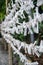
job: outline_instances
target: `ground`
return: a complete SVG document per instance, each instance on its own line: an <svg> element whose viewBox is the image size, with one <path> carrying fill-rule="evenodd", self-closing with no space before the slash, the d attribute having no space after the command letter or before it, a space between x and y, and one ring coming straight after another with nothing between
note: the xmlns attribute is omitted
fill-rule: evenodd
<svg viewBox="0 0 43 65"><path fill-rule="evenodd" d="M3 46L4 45L0 44L0 65L8 65L8 55L7 51L5 51Z"/></svg>

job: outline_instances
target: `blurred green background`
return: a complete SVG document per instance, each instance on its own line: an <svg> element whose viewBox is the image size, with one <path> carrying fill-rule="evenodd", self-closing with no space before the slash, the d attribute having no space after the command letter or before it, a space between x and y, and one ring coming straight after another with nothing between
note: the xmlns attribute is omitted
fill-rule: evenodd
<svg viewBox="0 0 43 65"><path fill-rule="evenodd" d="M2 21L4 19L6 11L6 7L5 0L0 0L0 21Z"/></svg>

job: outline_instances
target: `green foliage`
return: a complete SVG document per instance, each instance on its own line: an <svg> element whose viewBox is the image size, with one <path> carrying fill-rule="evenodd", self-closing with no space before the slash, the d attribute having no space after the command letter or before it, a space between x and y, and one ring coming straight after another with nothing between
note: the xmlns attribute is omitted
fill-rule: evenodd
<svg viewBox="0 0 43 65"><path fill-rule="evenodd" d="M25 36L23 35L25 34L19 34L15 33L10 35L14 36L12 37L21 41L24 41Z"/></svg>
<svg viewBox="0 0 43 65"><path fill-rule="evenodd" d="M0 21L2 21L5 17L4 13L0 13Z"/></svg>
<svg viewBox="0 0 43 65"><path fill-rule="evenodd" d="M32 9L31 7L31 14L30 14L33 20L34 17L35 9L35 8Z"/></svg>
<svg viewBox="0 0 43 65"><path fill-rule="evenodd" d="M34 5L36 6L37 2L37 0L32 0Z"/></svg>
<svg viewBox="0 0 43 65"><path fill-rule="evenodd" d="M29 20L28 14L27 14L25 10L24 9L23 13L25 17L26 18L21 18L18 14L18 19L20 23L23 23L23 21L28 22Z"/></svg>
<svg viewBox="0 0 43 65"><path fill-rule="evenodd" d="M18 15L18 19L20 23L23 23L23 19L19 16Z"/></svg>
<svg viewBox="0 0 43 65"><path fill-rule="evenodd" d="M42 23L39 23L39 31L41 39L43 39L43 20Z"/></svg>
<svg viewBox="0 0 43 65"><path fill-rule="evenodd" d="M39 29L40 33L43 33L43 20L42 23L39 23Z"/></svg>
<svg viewBox="0 0 43 65"><path fill-rule="evenodd" d="M29 20L28 15L25 10L23 12L25 16L25 22L28 22Z"/></svg>
<svg viewBox="0 0 43 65"><path fill-rule="evenodd" d="M43 9L43 4L41 7L42 11Z"/></svg>
<svg viewBox="0 0 43 65"><path fill-rule="evenodd" d="M5 8L5 0L0 0L0 21L2 21L4 19L6 11L5 13L6 6Z"/></svg>
<svg viewBox="0 0 43 65"><path fill-rule="evenodd" d="M43 5L42 5L38 7L40 15L41 14L43 13Z"/></svg>

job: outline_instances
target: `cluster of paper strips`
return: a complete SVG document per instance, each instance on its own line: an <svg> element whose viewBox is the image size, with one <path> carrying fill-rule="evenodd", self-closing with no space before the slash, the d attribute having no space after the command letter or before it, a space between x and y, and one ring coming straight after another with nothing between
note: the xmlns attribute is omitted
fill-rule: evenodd
<svg viewBox="0 0 43 65"><path fill-rule="evenodd" d="M7 9L8 12L11 12L5 17L5 20L2 22L2 24L1 24L1 33L2 33L3 37L7 41L7 43L10 43L11 46L15 52L14 52L14 54L17 53L20 56L20 59L22 62L24 62L24 65L38 65L38 62L37 61L36 62L31 62L26 58L26 55L23 55L23 53L20 52L20 50L23 47L25 51L25 53L31 54L30 55L33 54L33 55L36 54L38 57L41 55L40 53L43 53L43 40L41 40L41 42L40 42L40 46L37 46L37 41L34 41L34 43L27 44L26 42L22 42L23 41L17 40L17 39L13 38L11 34L14 34L16 32L16 34L20 34L21 33L22 34L23 33L24 36L27 36L27 34L33 34L35 32L35 33L39 33L39 26L38 23L41 23L41 21L43 20L43 14L39 14L39 12L38 12L38 7L36 7L36 9L35 9L36 12L35 13L33 13L33 16L34 18L31 17L31 12L30 13L31 9L33 9L34 7L33 1L31 0L28 1L28 0L24 0L23 2L22 0L15 0L15 4L13 3L13 0L12 0L12 10L10 4L8 4L9 7ZM23 12L25 11L28 14L28 19L30 19L28 21L27 20L25 21L25 16ZM43 0L40 1L40 0L37 1L37 6L39 6L43 4ZM19 17L21 18L21 20L24 19L24 21L22 23L21 22L19 22ZM28 29L28 33L27 33L27 29ZM18 16L20 16L18 17ZM34 29L32 30L32 29ZM27 22L26 21L27 21ZM24 33L23 32L24 32ZM16 48L17 47L17 48Z"/></svg>

